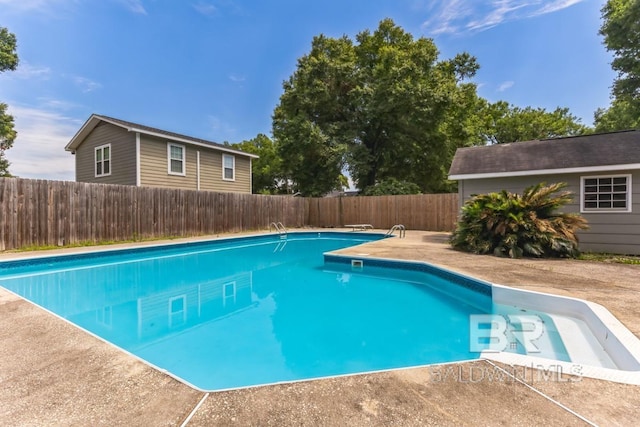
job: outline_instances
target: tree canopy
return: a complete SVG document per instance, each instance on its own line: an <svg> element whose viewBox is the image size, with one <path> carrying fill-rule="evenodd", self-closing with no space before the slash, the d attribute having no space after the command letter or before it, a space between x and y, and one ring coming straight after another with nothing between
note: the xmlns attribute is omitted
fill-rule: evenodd
<svg viewBox="0 0 640 427"><path fill-rule="evenodd" d="M595 114L596 131L608 131L621 130L640 127L640 0L608 0L601 11L603 22L599 32L603 36L606 48L613 53L612 69L618 73L613 83L612 90L612 105L607 109L599 109Z"/></svg>
<svg viewBox="0 0 640 427"><path fill-rule="evenodd" d="M0 72L17 69L18 63L18 56L16 51L17 43L15 35L9 32L7 28L0 27Z"/></svg>
<svg viewBox="0 0 640 427"><path fill-rule="evenodd" d="M258 134L255 138L230 145L234 148L260 156L258 159L252 159L252 192L259 194L278 194L282 176L281 160L277 152L274 142L267 136L263 134Z"/></svg>
<svg viewBox="0 0 640 427"><path fill-rule="evenodd" d="M399 181L394 178L389 178L379 182L372 186L367 187L363 193L363 195L369 196L392 195L401 195L420 194L420 188L414 183L403 181Z"/></svg>
<svg viewBox="0 0 640 427"><path fill-rule="evenodd" d="M320 195L339 187L344 181L342 170L348 170L357 186L364 189L388 178L415 183L423 191L445 191L448 164L456 147L471 143L465 126L477 100L475 84L463 82L479 69L475 58L463 52L450 60L438 60L438 51L432 40L425 38L416 39L386 18L373 33L367 30L358 34L354 41L345 36L337 39L320 35L313 39L310 53L299 59L296 72L283 84L284 91L273 117L273 130L287 174L305 195ZM445 122L456 117L461 125L451 126Z"/></svg>
<svg viewBox="0 0 640 427"><path fill-rule="evenodd" d="M283 85L283 93L273 115L273 135L282 164L282 172L304 196L318 196L342 187L346 180L344 174L347 170L356 185L367 194L398 190L398 183L408 184L410 189L401 191L441 192L454 190L455 184L447 180L448 169L457 147L549 138L581 134L590 130L565 108L558 108L551 112L530 107L520 108L501 101L492 104L477 95L477 85L470 81L479 68L476 58L465 52L442 61L433 40L421 37L416 39L389 19L384 19L375 31L363 30L353 39L348 37L332 38L320 35L313 39L310 52L299 59L296 70Z"/></svg>
<svg viewBox="0 0 640 427"><path fill-rule="evenodd" d="M0 103L0 177L7 176L11 176L8 171L9 163L5 156L5 151L11 148L15 139L17 134L14 128L14 119L7 111L8 106L4 103ZM0 72L11 70L15 70L18 64L18 56L16 50L17 43L15 35L11 33L4 27L0 27Z"/></svg>
<svg viewBox="0 0 640 427"><path fill-rule="evenodd" d="M486 125L484 138L490 144L503 143L579 135L589 131L588 127L581 124L579 119L570 113L568 108L557 108L549 113L545 109L528 107L522 108L511 105L504 101L499 101L486 107L484 115Z"/></svg>

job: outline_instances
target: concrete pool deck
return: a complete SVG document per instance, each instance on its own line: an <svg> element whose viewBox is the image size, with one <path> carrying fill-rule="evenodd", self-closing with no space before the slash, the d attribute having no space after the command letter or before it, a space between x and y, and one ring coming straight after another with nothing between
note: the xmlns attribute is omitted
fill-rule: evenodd
<svg viewBox="0 0 640 427"><path fill-rule="evenodd" d="M188 426L223 425L351 425L580 425L636 425L640 412L640 388L636 386L499 365L483 360L471 362L252 388L207 394L195 390L47 312L5 291L0 289L0 425L181 425L188 419ZM585 299L606 306L635 336L640 336L640 266L569 260L514 260L466 254L450 250L445 233L408 231L405 239L388 239L338 251L350 254L424 261L488 281L519 288ZM104 250L99 248L65 249L37 253L47 255L82 250ZM3 253L0 260L34 255L26 253Z"/></svg>

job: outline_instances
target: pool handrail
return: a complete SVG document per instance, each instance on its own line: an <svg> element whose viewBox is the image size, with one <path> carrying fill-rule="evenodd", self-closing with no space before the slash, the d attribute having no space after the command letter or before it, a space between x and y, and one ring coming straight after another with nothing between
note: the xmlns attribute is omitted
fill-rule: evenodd
<svg viewBox="0 0 640 427"><path fill-rule="evenodd" d="M281 235L286 236L287 234L287 230L283 224L282 222L271 222L269 229L270 232L273 227L277 233Z"/></svg>
<svg viewBox="0 0 640 427"><path fill-rule="evenodd" d="M393 235L393 232L397 230L399 231L399 238L405 238L406 233L406 229L404 225L400 224L397 224L392 226L390 230L384 235L389 236Z"/></svg>

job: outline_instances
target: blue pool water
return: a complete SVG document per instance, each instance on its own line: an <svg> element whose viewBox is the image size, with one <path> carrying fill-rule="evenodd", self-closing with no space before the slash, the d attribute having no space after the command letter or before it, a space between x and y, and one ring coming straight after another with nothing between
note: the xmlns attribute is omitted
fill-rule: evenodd
<svg viewBox="0 0 640 427"><path fill-rule="evenodd" d="M274 235L92 254L0 263L0 285L22 296L91 332L204 390L216 390L270 383L471 359L480 356L469 349L469 314L492 313L490 288L483 283L413 265L399 269L382 261L360 268L352 267L350 259L322 255L327 252L382 238L380 235L361 233L291 233L285 241Z"/></svg>

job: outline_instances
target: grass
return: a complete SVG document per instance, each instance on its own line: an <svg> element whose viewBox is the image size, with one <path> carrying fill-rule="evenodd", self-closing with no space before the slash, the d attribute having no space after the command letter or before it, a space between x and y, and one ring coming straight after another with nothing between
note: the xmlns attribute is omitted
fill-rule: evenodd
<svg viewBox="0 0 640 427"><path fill-rule="evenodd" d="M144 238L134 238L126 240L110 241L112 240L102 241L83 241L70 244L66 244L61 246L53 245L32 245L10 250L4 251L4 253L10 253L34 251L44 251L48 250L96 246L105 246L117 244L133 243L164 240L172 240L185 237L193 237L191 236L164 236L166 237Z"/></svg>
<svg viewBox="0 0 640 427"><path fill-rule="evenodd" d="M218 233L206 235L194 235L172 236L166 236L147 238L134 237L130 239L114 241L110 240L100 241L83 241L59 246L55 245L32 245L4 251L0 251L0 253L16 253L32 251L44 251L58 249L85 247L94 246L105 246L117 244L148 242L166 240L173 240L177 239L208 236L212 238L214 237L218 237L222 234L236 234L238 233ZM264 231L265 230L246 230L246 232Z"/></svg>
<svg viewBox="0 0 640 427"><path fill-rule="evenodd" d="M628 255L623 255L604 253L584 253L580 255L579 259L583 260L600 262L609 263L613 263L633 265L640 265L640 256Z"/></svg>

